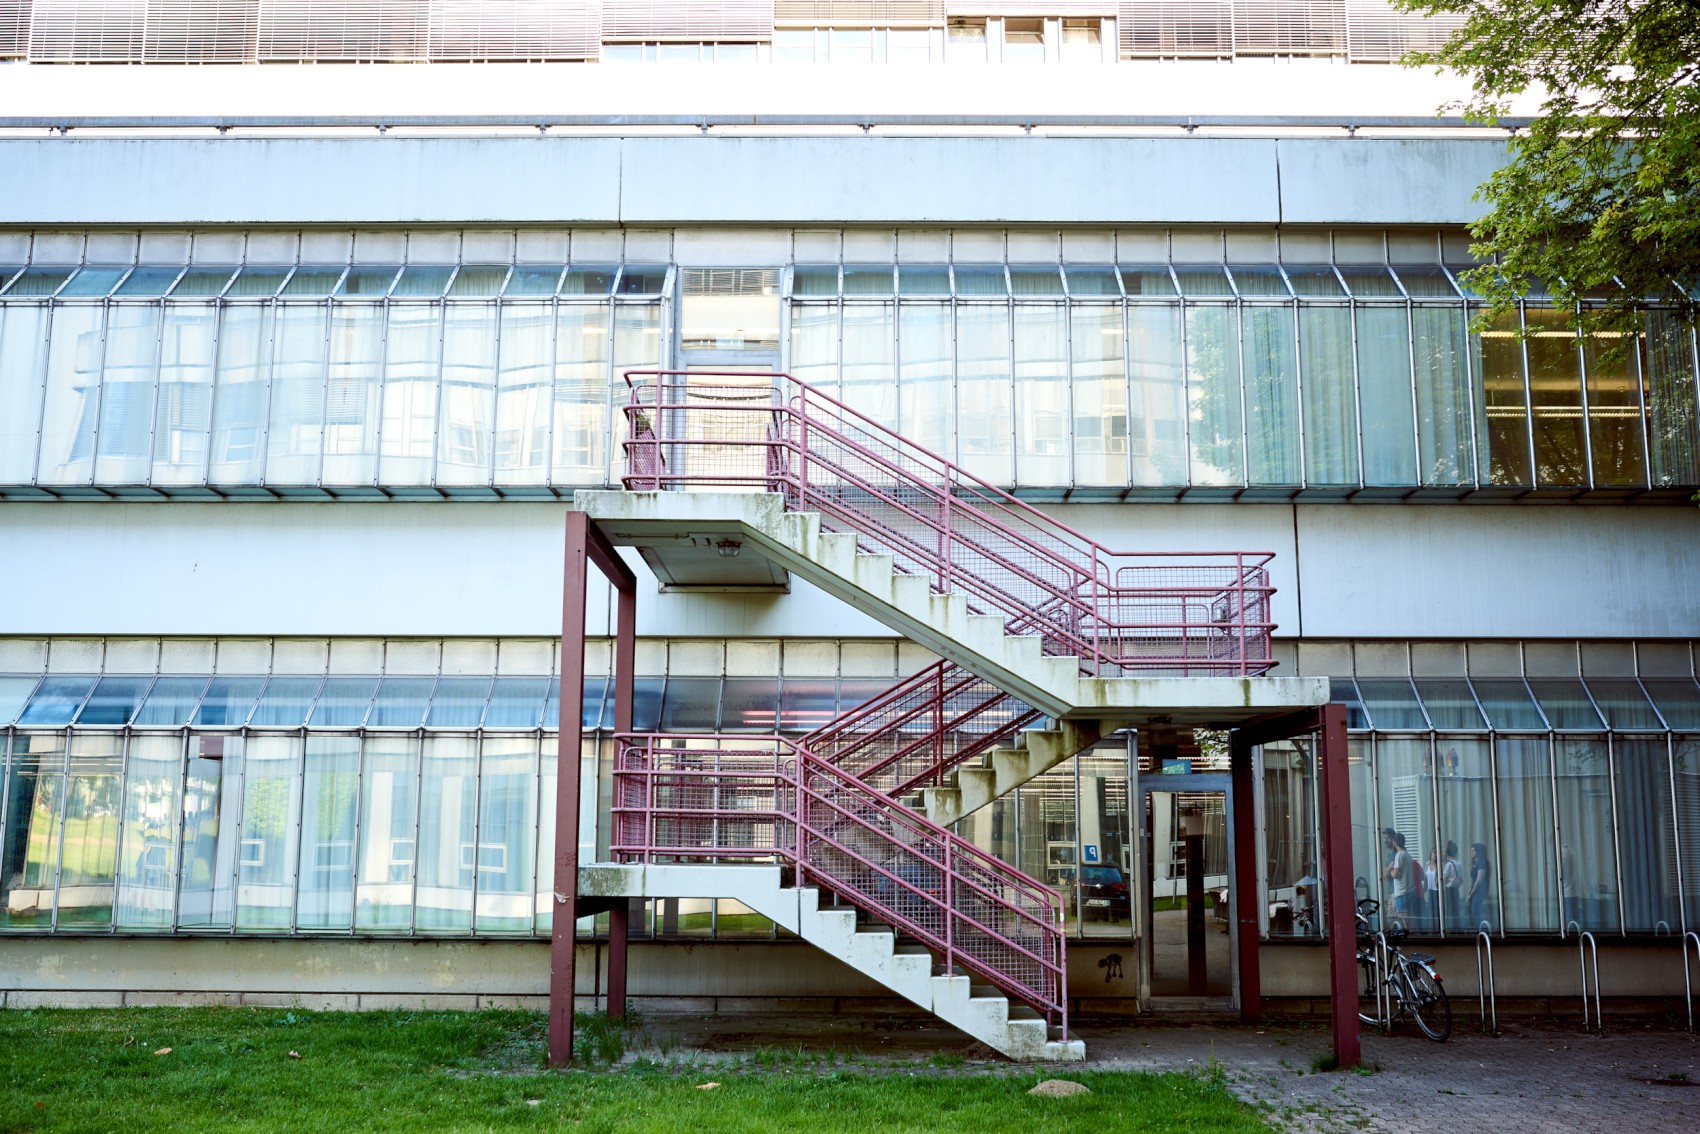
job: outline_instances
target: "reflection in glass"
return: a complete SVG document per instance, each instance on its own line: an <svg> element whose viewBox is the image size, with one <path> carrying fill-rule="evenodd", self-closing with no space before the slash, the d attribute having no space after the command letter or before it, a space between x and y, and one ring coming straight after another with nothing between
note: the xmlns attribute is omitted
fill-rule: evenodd
<svg viewBox="0 0 1700 1134"><path fill-rule="evenodd" d="M1494 782L1490 741L1486 739L1443 735L1436 738L1437 791L1439 808L1438 887L1436 898L1444 933L1451 935L1473 936L1485 922L1491 927L1498 927L1494 864L1499 861L1494 805Z"/></svg>
<svg viewBox="0 0 1700 1134"><path fill-rule="evenodd" d="M1587 687L1597 707L1605 716L1608 727L1614 730L1657 730L1665 728L1663 723L1655 712L1640 684L1633 678L1588 678Z"/></svg>
<svg viewBox="0 0 1700 1134"><path fill-rule="evenodd" d="M478 839L475 928L482 932L530 932L533 920L537 762L537 740L532 737L486 736L483 741L478 789Z"/></svg>
<svg viewBox="0 0 1700 1134"><path fill-rule="evenodd" d="M183 824L177 919L180 928L230 928L233 918L239 855L242 847L239 829L241 808L244 737L191 735L189 739L182 812Z"/></svg>
<svg viewBox="0 0 1700 1134"><path fill-rule="evenodd" d="M1487 726L1471 692L1468 682L1462 679L1432 679L1417 679L1415 683L1424 707L1434 728L1441 730L1458 729L1483 729Z"/></svg>
<svg viewBox="0 0 1700 1134"><path fill-rule="evenodd" d="M360 738L353 736L309 736L306 740L302 794L301 844L297 890L296 925L303 929L346 929L352 926L356 814Z"/></svg>
<svg viewBox="0 0 1700 1134"><path fill-rule="evenodd" d="M604 442L608 428L609 368L609 308L604 304L582 305L562 305L558 317L553 409L554 417L553 466L556 483L600 483L605 475ZM617 381L616 397L624 399L624 383ZM623 415L616 415L616 420L623 425Z"/></svg>
<svg viewBox="0 0 1700 1134"><path fill-rule="evenodd" d="M139 726L156 726L179 727L187 723L209 680L204 677L162 677L155 682L133 723Z"/></svg>
<svg viewBox="0 0 1700 1134"><path fill-rule="evenodd" d="M503 677L495 680L485 718L486 727L508 727L531 728L537 726L549 684L548 678L525 678Z"/></svg>
<svg viewBox="0 0 1700 1134"><path fill-rule="evenodd" d="M1603 357L1607 347L1616 343L1595 334L1582 339L1586 382L1587 424L1594 485L1605 486L1631 486L1648 484L1646 440L1640 372L1633 349L1608 366Z"/></svg>
<svg viewBox="0 0 1700 1134"><path fill-rule="evenodd" d="M286 931L291 927L294 914L294 884L300 803L301 739L285 736L255 736L248 739L245 748L241 835L237 858L237 894L236 929L252 931Z"/></svg>
<svg viewBox="0 0 1700 1134"><path fill-rule="evenodd" d="M259 677L219 677L213 679L205 691L192 723L198 727L235 727L245 724L266 680Z"/></svg>
<svg viewBox="0 0 1700 1134"><path fill-rule="evenodd" d="M1303 412L1305 480L1308 485L1355 485L1358 481L1357 399L1354 390L1351 313L1346 307L1308 305L1299 307L1299 339L1304 408ZM1379 418L1365 405L1363 442L1366 462L1372 456L1373 444L1399 423L1397 415L1390 421ZM1405 385L1408 358L1400 357L1399 384ZM1404 404L1408 423L1410 406L1407 388ZM1373 409L1382 413L1388 408L1380 404ZM1408 429L1405 436L1408 449L1411 434ZM1409 462L1402 478L1409 478Z"/></svg>
<svg viewBox="0 0 1700 1134"><path fill-rule="evenodd" d="M438 680L430 701L430 709L425 721L426 727L448 727L475 728L480 724L492 686L491 678L445 677ZM522 727L532 727L536 723L535 701L532 716ZM541 688L536 699L541 701Z"/></svg>
<svg viewBox="0 0 1700 1134"><path fill-rule="evenodd" d="M957 345L959 400L958 413L958 460L969 473L996 484L1008 484L1013 480L1010 312L1006 306L963 305L957 309ZM960 289L962 269L957 270Z"/></svg>
<svg viewBox="0 0 1700 1134"><path fill-rule="evenodd" d="M417 304L391 304L388 309L382 400L383 425L381 441L380 480L387 485L430 484L434 465L441 307Z"/></svg>
<svg viewBox="0 0 1700 1134"><path fill-rule="evenodd" d="M150 677L105 677L98 682L76 719L77 725L123 725L129 723L152 682Z"/></svg>
<svg viewBox="0 0 1700 1134"><path fill-rule="evenodd" d="M318 692L321 681L319 677L274 677L267 684L264 692L255 709L250 723L255 727L273 727L296 728L305 724L314 696Z"/></svg>
<svg viewBox="0 0 1700 1134"><path fill-rule="evenodd" d="M1548 726L1531 697L1527 687L1521 679L1479 679L1471 679L1482 710L1486 713L1490 727L1500 730L1545 730Z"/></svg>
<svg viewBox="0 0 1700 1134"><path fill-rule="evenodd" d="M1642 682L1654 702L1666 725L1673 729L1700 729L1700 687L1691 679L1649 679Z"/></svg>
<svg viewBox="0 0 1700 1134"><path fill-rule="evenodd" d="M1516 313L1497 317L1488 329L1471 338L1476 372L1483 389L1478 395L1478 460L1483 482L1498 485L1527 485L1533 483L1530 474L1528 401L1524 384L1522 347L1516 336L1518 326Z"/></svg>
<svg viewBox="0 0 1700 1134"><path fill-rule="evenodd" d="M904 304L899 311L899 346L900 424L902 433L919 446L938 453L951 453L954 424L950 306L943 304Z"/></svg>
<svg viewBox="0 0 1700 1134"><path fill-rule="evenodd" d="M330 678L325 681L309 722L312 727L357 727L364 721L378 684L377 678Z"/></svg>
<svg viewBox="0 0 1700 1134"><path fill-rule="evenodd" d="M465 931L471 928L473 878L477 859L476 830L477 786L476 739L470 735L430 736L425 741L421 775L415 924L423 931Z"/></svg>
<svg viewBox="0 0 1700 1134"><path fill-rule="evenodd" d="M48 929L52 927L54 894L58 883L60 848L65 806L65 752L63 735L21 734L12 737L9 775L5 782L5 828L0 839L0 927L18 929Z"/></svg>
<svg viewBox="0 0 1700 1134"><path fill-rule="evenodd" d="M145 484L150 466L150 445L156 372L159 356L160 306L148 305L114 305L108 317L103 359L94 479L105 484Z"/></svg>
<svg viewBox="0 0 1700 1134"><path fill-rule="evenodd" d="M419 741L411 737L397 736L368 736L362 758L360 793L360 852L355 884L354 926L357 931L385 932L406 931L412 927L414 871L416 856Z"/></svg>
<svg viewBox="0 0 1700 1134"><path fill-rule="evenodd" d="M1566 325L1566 314L1552 309L1528 307L1524 315L1532 335L1526 342L1533 421L1537 483L1544 485L1586 485L1588 481L1588 459L1584 436L1580 359L1576 333Z"/></svg>
<svg viewBox="0 0 1700 1134"><path fill-rule="evenodd" d="M217 364L213 396L209 479L216 484L258 484L264 469L264 435L272 340L272 307L255 305L230 305L223 308L218 329Z"/></svg>
<svg viewBox="0 0 1700 1134"><path fill-rule="evenodd" d="M197 484L205 478L215 369L217 309L209 304L173 304L166 306L161 331L159 371L153 428L151 484Z"/></svg>
<svg viewBox="0 0 1700 1134"><path fill-rule="evenodd" d="M435 678L386 678L381 682L366 721L368 728L418 728L422 723L430 701Z"/></svg>
<svg viewBox="0 0 1700 1134"><path fill-rule="evenodd" d="M1598 931L1619 929L1617 855L1613 837L1610 765L1605 739L1560 736L1555 739L1556 785L1560 837L1559 864L1564 926L1579 922L1582 929Z"/></svg>
<svg viewBox="0 0 1700 1134"><path fill-rule="evenodd" d="M1357 380L1363 454L1363 480L1368 486L1411 484L1418 468L1414 447L1417 432L1413 411L1409 314L1404 307L1362 306L1354 311L1357 342ZM1457 423L1464 424L1463 407L1468 404L1461 397L1452 412ZM1313 368L1307 364L1304 377L1308 386ZM1468 451L1467 443L1453 448L1453 454ZM1435 423L1428 422L1431 438Z"/></svg>
<svg viewBox="0 0 1700 1134"><path fill-rule="evenodd" d="M547 935L552 927L556 803L558 787L558 736L547 735L542 738L539 758L537 844L534 919L535 932Z"/></svg>
<svg viewBox="0 0 1700 1134"><path fill-rule="evenodd" d="M494 306L482 304L449 305L444 316L442 382L439 408L436 483L451 485L480 485L490 480L495 385L497 312Z"/></svg>
<svg viewBox="0 0 1700 1134"><path fill-rule="evenodd" d="M1667 311L1653 310L1646 313L1646 334L1638 343L1647 390L1649 438L1652 458L1652 480L1655 485L1692 484L1700 480L1700 437L1697 433L1693 335L1692 328ZM5 340L0 337L0 353L6 350Z"/></svg>
<svg viewBox="0 0 1700 1134"><path fill-rule="evenodd" d="M1690 735L1672 736L1672 777L1674 789L1674 809L1677 816L1700 816L1700 736ZM1679 833L1682 857L1681 884L1685 915L1684 929L1692 931L1700 928L1700 876L1700 856L1695 843L1700 840L1700 832L1696 832L1692 824L1684 824Z"/></svg>
<svg viewBox="0 0 1700 1134"><path fill-rule="evenodd" d="M1014 481L1021 484L1065 486L1070 483L1069 439L1070 397L1067 313L1062 305L1016 305L1013 315L1016 441L1016 468ZM1056 279L1056 270L1051 268L1050 277Z"/></svg>
<svg viewBox="0 0 1700 1134"><path fill-rule="evenodd" d="M1392 679L1358 678L1357 684L1375 728L1382 730L1425 730L1430 727L1410 680L1402 678Z"/></svg>
<svg viewBox="0 0 1700 1134"><path fill-rule="evenodd" d="M383 345L384 308L376 305L337 304L332 307L323 440L323 478L326 484L372 484L377 478L379 422L379 383Z"/></svg>
<svg viewBox="0 0 1700 1134"><path fill-rule="evenodd" d="M889 427L896 426L896 369L893 307L888 304L846 304L843 311L843 350L842 399L852 408ZM886 291L890 291L888 271ZM849 287L849 272L845 284Z"/></svg>
<svg viewBox="0 0 1700 1134"><path fill-rule="evenodd" d="M1556 932L1561 928L1554 826L1551 758L1546 738L1501 737L1496 740L1500 830L1503 836L1500 883L1503 906L1503 930L1510 932Z"/></svg>
<svg viewBox="0 0 1700 1134"><path fill-rule="evenodd" d="M1429 738L1376 737L1376 764L1381 830L1377 840L1377 892L1370 894L1383 903L1383 925L1402 923L1413 932L1429 932L1435 925L1420 874L1435 843L1432 757ZM1387 828L1403 838L1402 850L1387 845Z"/></svg>
<svg viewBox="0 0 1700 1134"><path fill-rule="evenodd" d="M1242 351L1244 364L1248 475L1250 484L1299 484L1302 478L1299 436L1299 411L1292 307L1248 304L1242 308Z"/></svg>
<svg viewBox="0 0 1700 1134"><path fill-rule="evenodd" d="M62 306L53 310L46 370L45 398L40 441L39 478L43 483L64 484L90 480L93 471L94 435L98 397L98 378L102 359L101 336L103 309L98 306Z"/></svg>
<svg viewBox="0 0 1700 1134"><path fill-rule="evenodd" d="M1461 307L1414 305L1411 310L1412 355L1415 367L1419 470L1420 483L1427 485L1468 484L1476 477L1471 420L1470 377L1467 368L1466 319Z"/></svg>
<svg viewBox="0 0 1700 1134"><path fill-rule="evenodd" d="M1678 890L1677 813L1673 805L1671 771L1665 737L1613 738L1613 783L1622 856L1624 930L1628 933L1670 931L1682 924ZM1598 809L1600 800L1589 800Z"/></svg>
<svg viewBox="0 0 1700 1134"><path fill-rule="evenodd" d="M1074 482L1083 485L1119 486L1128 483L1128 387L1124 366L1123 310L1120 306L1079 305L1070 310L1073 410Z"/></svg>
<svg viewBox="0 0 1700 1134"><path fill-rule="evenodd" d="M800 304L792 307L789 372L798 380L823 390L830 394L837 391L838 338L838 304ZM837 288L836 270L833 270L832 285L835 293ZM799 283L803 282L803 272L799 269Z"/></svg>
<svg viewBox="0 0 1700 1134"><path fill-rule="evenodd" d="M177 841L179 818L178 790L184 747L181 735L137 734L131 738L126 755L121 850L114 924L121 929L172 929L178 857Z"/></svg>
<svg viewBox="0 0 1700 1134"><path fill-rule="evenodd" d="M1185 331L1191 424L1191 482L1202 485L1225 485L1243 483L1239 351L1236 310L1225 306L1187 306Z"/></svg>
<svg viewBox="0 0 1700 1134"><path fill-rule="evenodd" d="M1267 862L1265 899L1271 906L1269 930L1271 935L1319 936L1321 932L1320 879L1322 873L1318 839L1316 782L1311 740L1307 737L1262 746L1264 831Z"/></svg>
<svg viewBox="0 0 1700 1134"><path fill-rule="evenodd" d="M1554 729L1578 729L1591 730L1604 728L1604 724L1590 701L1587 691L1578 679L1548 679L1530 678L1528 683L1548 721Z"/></svg>
<svg viewBox="0 0 1700 1134"><path fill-rule="evenodd" d="M85 734L72 737L65 794L63 838L55 928L108 927L112 921L117 864L123 737Z"/></svg>
<svg viewBox="0 0 1700 1134"><path fill-rule="evenodd" d="M1168 305L1130 305L1127 310L1129 363L1131 383L1131 413L1129 425L1133 466L1132 483L1143 485L1185 485L1188 474L1186 443L1188 404L1180 308ZM1237 437L1237 404L1234 431Z"/></svg>
<svg viewBox="0 0 1700 1134"><path fill-rule="evenodd" d="M0 483L23 483L30 480L35 467L37 428L41 421L42 379L47 360L47 307L42 304L8 303L0 306Z"/></svg>
<svg viewBox="0 0 1700 1134"><path fill-rule="evenodd" d="M1077 765L1081 887L1081 935L1127 939L1134 929L1131 827L1132 823L1128 797L1129 777L1128 748L1124 740L1116 739L1097 745L1070 762Z"/></svg>
<svg viewBox="0 0 1700 1134"><path fill-rule="evenodd" d="M43 679L18 719L19 725L56 727L69 724L95 683L95 678L88 676L50 676Z"/></svg>
<svg viewBox="0 0 1700 1134"><path fill-rule="evenodd" d="M318 480L325 387L327 309L316 305L292 305L279 308L276 321L274 362L269 400L269 422L265 433L267 483L314 484Z"/></svg>

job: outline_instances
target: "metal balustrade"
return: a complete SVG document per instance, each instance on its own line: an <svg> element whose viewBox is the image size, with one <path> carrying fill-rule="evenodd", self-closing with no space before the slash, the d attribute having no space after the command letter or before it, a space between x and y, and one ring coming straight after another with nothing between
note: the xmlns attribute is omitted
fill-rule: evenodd
<svg viewBox="0 0 1700 1134"><path fill-rule="evenodd" d="M1258 675L1271 668L1268 553L1114 552L820 391L783 374L721 372L628 371L627 490L752 490L782 493L788 510L819 513L824 530L856 533L860 546L892 556L897 571L927 577L936 592L964 594L971 612L1003 615L1039 635L1046 654L1078 656L1084 673L1110 677L1155 671L1191 675Z"/></svg>
<svg viewBox="0 0 1700 1134"><path fill-rule="evenodd" d="M1060 898L1051 889L888 797L855 776L787 738L645 733L620 736L614 771L611 853L624 862L777 862L790 868L795 886L813 885L838 896L930 949L949 972L977 976L1039 1012L1066 1033L1065 939Z"/></svg>

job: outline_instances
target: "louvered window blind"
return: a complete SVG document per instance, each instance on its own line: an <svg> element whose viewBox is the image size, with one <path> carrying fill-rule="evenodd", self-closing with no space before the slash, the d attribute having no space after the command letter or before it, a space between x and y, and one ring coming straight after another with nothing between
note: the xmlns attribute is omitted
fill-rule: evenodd
<svg viewBox="0 0 1700 1134"><path fill-rule="evenodd" d="M420 59L424 53L429 0L261 0L257 54L259 61L323 60L328 61L371 61Z"/></svg>
<svg viewBox="0 0 1700 1134"><path fill-rule="evenodd" d="M602 34L602 5L594 0L430 0L428 55L434 60L581 60L598 58Z"/></svg>
<svg viewBox="0 0 1700 1134"><path fill-rule="evenodd" d="M941 25L945 19L945 0L774 0L774 18L777 23L850 27L904 25Z"/></svg>
<svg viewBox="0 0 1700 1134"><path fill-rule="evenodd" d="M1118 26L1123 55L1148 57L1200 56L1205 57L1227 57L1233 55L1233 14L1230 0L1121 0L1118 13Z"/></svg>
<svg viewBox="0 0 1700 1134"><path fill-rule="evenodd" d="M603 35L605 40L764 41L771 39L774 20L774 0L604 0Z"/></svg>

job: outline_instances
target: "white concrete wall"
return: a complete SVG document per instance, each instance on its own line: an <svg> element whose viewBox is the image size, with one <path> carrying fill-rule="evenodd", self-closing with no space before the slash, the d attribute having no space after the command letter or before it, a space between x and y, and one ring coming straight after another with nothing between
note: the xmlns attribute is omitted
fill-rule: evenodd
<svg viewBox="0 0 1700 1134"><path fill-rule="evenodd" d="M0 508L0 635L548 636L559 634L563 503L307 504L11 503ZM1110 546L1137 550L1272 550L1277 618L1284 638L1700 638L1700 510L1678 506L1124 504L1055 506L1052 511ZM882 636L884 627L795 579L789 596L659 595L640 563L640 634L677 637ZM609 632L606 588L593 587L591 633Z"/></svg>
<svg viewBox="0 0 1700 1134"><path fill-rule="evenodd" d="M201 224L551 224L800 223L1277 224L1459 225L1481 214L1472 192L1505 158L1503 140L1027 137L724 137L270 138L136 139L0 139L0 168L7 171L7 192L0 196L0 225Z"/></svg>

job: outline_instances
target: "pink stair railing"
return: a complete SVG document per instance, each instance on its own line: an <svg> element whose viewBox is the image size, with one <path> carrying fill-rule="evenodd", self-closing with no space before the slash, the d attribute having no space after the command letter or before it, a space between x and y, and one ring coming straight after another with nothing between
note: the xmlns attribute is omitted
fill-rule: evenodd
<svg viewBox="0 0 1700 1134"><path fill-rule="evenodd" d="M1257 675L1272 667L1268 553L1116 553L822 392L787 375L636 371L626 374L629 390L626 488L633 490L753 490L783 493L788 510L820 513L824 530L855 533L861 546L892 556L897 571L928 577L935 592L963 594L974 612L999 614L1039 635L1046 654L1078 656L1084 673L1111 676L1158 672L1188 675Z"/></svg>
<svg viewBox="0 0 1700 1134"><path fill-rule="evenodd" d="M891 926L897 933L926 947L947 972L978 978L1032 1008L1067 1034L1065 941L1061 902L1055 892L787 738L659 734L620 735L613 780L611 851L620 862L776 862L790 869L794 885L819 887Z"/></svg>

